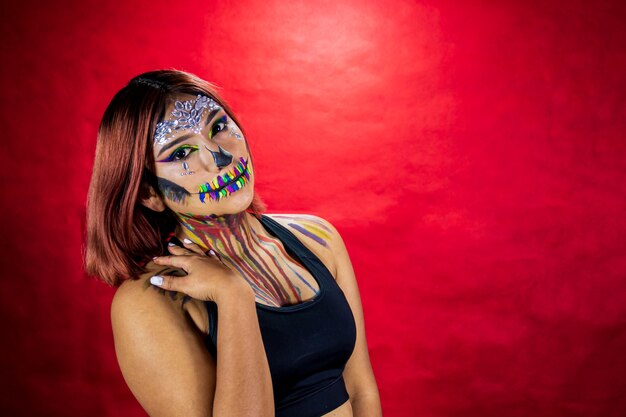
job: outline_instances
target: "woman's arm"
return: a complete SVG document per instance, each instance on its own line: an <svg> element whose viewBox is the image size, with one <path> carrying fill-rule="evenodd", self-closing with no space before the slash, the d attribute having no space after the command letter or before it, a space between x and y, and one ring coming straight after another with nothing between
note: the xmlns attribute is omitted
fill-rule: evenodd
<svg viewBox="0 0 626 417"><path fill-rule="evenodd" d="M234 293L217 300L218 310L218 332L219 336L217 340L217 384L215 405L213 409L215 416L235 416L254 417L261 416L274 417L274 401L272 383L268 360L265 352L256 311L255 297L251 287L247 286L250 292L245 292L245 297L240 293Z"/></svg>
<svg viewBox="0 0 626 417"><path fill-rule="evenodd" d="M343 291L350 306L356 323L357 335L355 348L344 370L344 378L350 397L354 417L382 417L382 412L378 389L370 361L366 339L362 306L358 287L353 268L345 245L339 233L330 222L322 219L325 225L332 230L331 247L335 255L336 275L336 281Z"/></svg>
<svg viewBox="0 0 626 417"><path fill-rule="evenodd" d="M116 352L122 373L129 387L139 402L149 415L157 417L178 416L203 417L214 416L274 416L272 385L257 319L253 293L234 291L224 293L218 302L219 316L218 359L216 363L205 347L202 336L182 309L180 301L176 301L153 288L144 286L145 277L138 281L126 281L117 291L113 301L111 312Z"/></svg>

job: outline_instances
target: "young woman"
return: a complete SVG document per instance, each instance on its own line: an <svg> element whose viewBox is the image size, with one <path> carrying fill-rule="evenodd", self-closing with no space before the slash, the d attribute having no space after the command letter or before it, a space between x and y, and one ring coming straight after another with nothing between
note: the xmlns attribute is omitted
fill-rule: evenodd
<svg viewBox="0 0 626 417"><path fill-rule="evenodd" d="M116 353L124 378L138 401L151 416L342 416L381 416L380 400L367 349L359 291L346 248L337 230L327 220L311 215L263 214L265 207L254 191L255 169L246 137L235 116L209 83L189 73L170 69L139 74L115 95L104 114L99 131L94 167L89 192L85 262L87 272L118 288L111 309Z"/></svg>

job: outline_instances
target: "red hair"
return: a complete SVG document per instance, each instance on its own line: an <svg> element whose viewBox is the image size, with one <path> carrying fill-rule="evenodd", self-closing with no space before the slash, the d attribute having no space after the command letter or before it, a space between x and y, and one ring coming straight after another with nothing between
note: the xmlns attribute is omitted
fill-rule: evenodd
<svg viewBox="0 0 626 417"><path fill-rule="evenodd" d="M215 86L190 73L174 70L158 70L144 73L134 78L114 96L104 113L98 132L94 165L87 200L87 224L84 251L84 264L86 273L116 287L127 279L135 279L145 272L143 266L153 257L164 253L164 239L173 233L178 221L175 214L167 207L164 212L154 212L141 204L141 199L148 196L148 185L160 194L154 171L152 139L157 122L163 119L168 103L174 96L179 94L206 95L220 104L231 118L243 129L229 107L218 95ZM257 217L267 209L255 191L252 203L246 210Z"/></svg>

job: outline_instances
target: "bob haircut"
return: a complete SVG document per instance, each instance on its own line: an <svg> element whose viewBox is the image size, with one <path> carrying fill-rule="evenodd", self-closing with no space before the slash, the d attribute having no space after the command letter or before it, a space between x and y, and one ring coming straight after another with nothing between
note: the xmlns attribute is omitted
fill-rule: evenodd
<svg viewBox="0 0 626 417"><path fill-rule="evenodd" d="M230 108L218 95L216 86L192 74L176 70L158 70L143 73L135 77L114 96L104 113L98 132L94 164L88 193L86 217L86 232L84 248L84 267L88 275L94 276L112 286L117 287L126 279L136 279L147 270L143 267L152 258L165 252L164 241L173 234L178 221L174 212L167 208L162 212L154 212L139 202L150 195L150 188L163 197L157 185L152 145L156 124L164 119L167 106L178 94L205 95L219 103L231 119L243 130ZM246 210L258 218L267 209L255 191L252 202Z"/></svg>

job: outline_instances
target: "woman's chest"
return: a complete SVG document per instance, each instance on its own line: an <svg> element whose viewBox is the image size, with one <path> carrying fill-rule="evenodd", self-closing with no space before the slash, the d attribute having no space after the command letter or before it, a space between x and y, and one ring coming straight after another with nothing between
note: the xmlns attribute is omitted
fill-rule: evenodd
<svg viewBox="0 0 626 417"><path fill-rule="evenodd" d="M327 264L330 260L323 260L313 254L312 258L301 251L296 256L280 244L266 247L262 254L258 253L245 259L234 260L227 265L251 286L254 292L256 303L267 306L278 307L296 305L314 299L319 293L322 286L319 266L328 270Z"/></svg>
<svg viewBox="0 0 626 417"><path fill-rule="evenodd" d="M303 386L317 386L339 375L353 351L356 340L356 329L354 317L349 305L342 292L336 284L332 283L322 287L319 294L313 299L298 305L276 308L257 306L258 320L273 380L276 387L283 386L291 387L290 381L298 381Z"/></svg>

